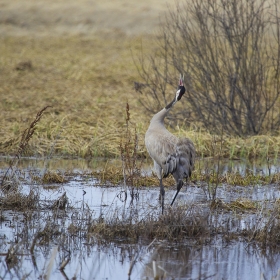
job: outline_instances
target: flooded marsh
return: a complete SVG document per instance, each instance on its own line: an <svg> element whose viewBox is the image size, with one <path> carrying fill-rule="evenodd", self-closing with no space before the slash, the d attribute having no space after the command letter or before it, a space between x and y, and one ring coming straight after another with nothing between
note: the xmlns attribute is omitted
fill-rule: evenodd
<svg viewBox="0 0 280 280"><path fill-rule="evenodd" d="M0 244L1 258L0 277L7 279L63 279L139 279L156 279L160 277L167 279L260 279L263 274L268 280L276 275L280 266L279 241L278 233L280 208L280 196L279 181L272 184L255 184L244 186L235 186L224 183L218 185L215 200L207 197L206 188L207 182L191 182L190 186L182 188L172 209L168 207L175 192L174 187L168 187L166 193L166 207L164 215L161 215L158 186L137 187L132 197L131 187L121 184L103 183L94 175L96 170L102 171L110 165L115 166L120 164L119 160L87 162L81 159L67 160L54 159L48 162L51 171L63 177L62 181L41 181L33 179L40 176L45 165L44 160L34 159L21 159L16 173L19 182L13 196L2 193L1 197ZM243 162L225 162L221 165L223 172L230 170L235 173L237 169L243 176L249 168L256 176L260 173L267 173L269 168L278 174L277 163L268 168L266 164L247 164ZM5 172L6 158L1 158L1 173ZM143 173L152 175L144 164ZM18 204L13 204L14 199Z"/></svg>

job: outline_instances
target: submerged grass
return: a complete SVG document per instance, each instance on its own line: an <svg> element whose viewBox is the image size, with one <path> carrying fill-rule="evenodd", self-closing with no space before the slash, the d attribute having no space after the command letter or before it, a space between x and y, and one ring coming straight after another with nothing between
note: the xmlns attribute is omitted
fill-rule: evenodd
<svg viewBox="0 0 280 280"><path fill-rule="evenodd" d="M91 174L99 180L102 185L108 184L113 185L118 185L122 184L124 180L123 171L121 167L122 166L108 166L110 167L106 167L102 170L96 171L92 170ZM154 186L158 186L159 183L158 179L154 173L152 176L148 175L142 174L138 176L137 175L137 180L135 180L135 184L134 185L135 187ZM172 176L168 176L170 177L165 178L164 182L166 186L173 186L175 182Z"/></svg>
<svg viewBox="0 0 280 280"><path fill-rule="evenodd" d="M252 172L247 172L244 176L237 172L226 172L222 174L218 174L217 171L212 170L207 172L204 170L198 169L193 172L191 179L190 185L203 183L207 182L209 184L217 184L219 185L224 184L234 186L243 186L264 185L271 184L280 183L280 174L279 172L271 174L255 174ZM123 173L121 166L117 166L107 165L104 169L100 170L94 170L90 173L99 180L101 184L106 185L104 184L117 185L122 184L123 180L124 180ZM137 178L135 186L139 187L148 186L158 186L158 177L154 174L149 175L144 172ZM175 181L171 175L164 179L164 185L168 187L171 186L175 186Z"/></svg>
<svg viewBox="0 0 280 280"><path fill-rule="evenodd" d="M197 171L195 171L192 176L192 180L195 181L199 181L213 183L224 184L236 186L243 186L262 185L271 184L280 182L280 173L275 173L270 175L266 175L254 174L251 172L246 173L245 175L241 175L240 173L234 172L228 172L224 174L218 174L215 172L206 173Z"/></svg>

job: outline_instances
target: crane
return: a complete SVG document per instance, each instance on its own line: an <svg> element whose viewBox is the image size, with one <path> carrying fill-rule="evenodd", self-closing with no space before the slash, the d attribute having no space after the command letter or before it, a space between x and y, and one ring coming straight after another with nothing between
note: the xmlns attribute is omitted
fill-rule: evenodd
<svg viewBox="0 0 280 280"><path fill-rule="evenodd" d="M178 138L166 129L164 123L164 119L168 113L173 107L182 97L185 92L182 75L180 74L179 85L174 98L168 105L153 116L145 136L145 145L148 152L154 163L154 170L159 180L162 214L164 210L164 198L165 192L163 184L163 178L167 177L171 173L176 181L177 191L172 201L171 206L172 206L183 185L183 180L186 179L186 183L194 169L195 157L195 148L193 142L187 138Z"/></svg>

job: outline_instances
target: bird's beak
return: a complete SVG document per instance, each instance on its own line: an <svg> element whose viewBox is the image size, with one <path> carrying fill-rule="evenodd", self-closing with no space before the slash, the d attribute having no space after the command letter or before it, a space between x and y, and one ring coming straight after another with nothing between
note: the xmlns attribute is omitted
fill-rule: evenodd
<svg viewBox="0 0 280 280"><path fill-rule="evenodd" d="M184 84L183 85L184 76L183 74L183 77L181 73L180 75L179 84L179 86L183 86Z"/></svg>

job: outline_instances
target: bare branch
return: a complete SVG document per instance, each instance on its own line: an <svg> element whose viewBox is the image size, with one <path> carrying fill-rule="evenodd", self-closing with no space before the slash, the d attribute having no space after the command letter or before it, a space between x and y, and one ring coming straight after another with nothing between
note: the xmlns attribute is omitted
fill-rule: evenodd
<svg viewBox="0 0 280 280"><path fill-rule="evenodd" d="M279 1L273 0L194 0L184 5L180 2L175 10L170 9L161 31L162 35L157 52L153 56L142 59L139 71L141 77L148 86L143 89L140 99L149 112L155 112L163 107L171 98L168 94L173 85L178 72L186 75L185 83L187 90L187 110L182 110L179 114L190 121L194 121L203 125L212 131L219 131L223 129L228 133L239 135L247 135L263 133L280 129L280 115L278 106L280 87L280 32Z"/></svg>

